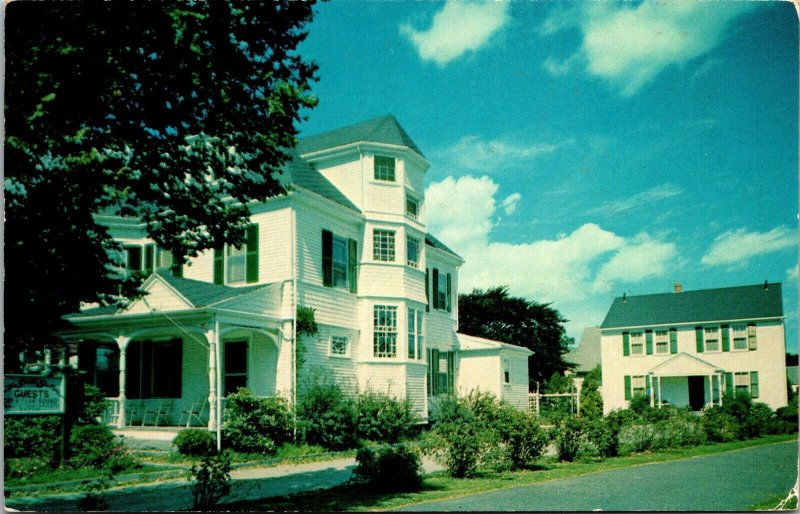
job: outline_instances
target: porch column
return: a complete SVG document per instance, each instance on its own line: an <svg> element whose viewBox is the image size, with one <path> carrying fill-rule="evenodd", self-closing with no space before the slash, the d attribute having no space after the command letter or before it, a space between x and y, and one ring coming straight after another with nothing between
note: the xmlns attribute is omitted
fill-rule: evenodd
<svg viewBox="0 0 800 514"><path fill-rule="evenodd" d="M658 408L661 408L662 404L662 388L661 375L657 376L658 390Z"/></svg>
<svg viewBox="0 0 800 514"><path fill-rule="evenodd" d="M216 359L218 342L217 338L218 334L213 323L210 328L206 333L206 338L209 344L208 348L209 388L209 394L208 398L209 408L209 416L208 427L209 431L216 431L217 425L217 357Z"/></svg>
<svg viewBox="0 0 800 514"><path fill-rule="evenodd" d="M130 336L121 335L116 338L116 342L119 348L119 384L118 407L117 428L124 428L126 423L126 353L127 347L130 341Z"/></svg>
<svg viewBox="0 0 800 514"><path fill-rule="evenodd" d="M713 377L712 375L708 375L709 391L709 402L712 407L714 406L713 389Z"/></svg>

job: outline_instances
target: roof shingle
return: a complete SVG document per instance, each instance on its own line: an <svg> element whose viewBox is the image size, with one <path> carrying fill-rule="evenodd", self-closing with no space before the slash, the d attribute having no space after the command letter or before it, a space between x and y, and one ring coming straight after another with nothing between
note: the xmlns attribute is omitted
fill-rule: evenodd
<svg viewBox="0 0 800 514"><path fill-rule="evenodd" d="M781 287L781 283L770 283L765 288L765 284L680 292L621 297L615 299L601 327L602 329L676 323L700 322L783 317Z"/></svg>
<svg viewBox="0 0 800 514"><path fill-rule="evenodd" d="M337 129L306 137L300 139L297 148L301 154L305 154L358 142L370 142L396 145L408 147L421 156L425 157L420 150L392 114L380 117Z"/></svg>

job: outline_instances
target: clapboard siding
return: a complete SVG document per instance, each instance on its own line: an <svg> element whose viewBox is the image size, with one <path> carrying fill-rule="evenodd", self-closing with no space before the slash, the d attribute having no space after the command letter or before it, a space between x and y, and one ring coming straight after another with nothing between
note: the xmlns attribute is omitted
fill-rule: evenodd
<svg viewBox="0 0 800 514"><path fill-rule="evenodd" d="M343 328L320 325L318 334L311 337L304 337L303 341L306 347L306 359L301 376L308 379L313 375L321 371L329 373L336 383L349 392L354 392L357 388L357 371L353 356L355 353L358 340L358 331L342 329ZM346 357L330 356L330 340L332 335L343 336L347 337L350 348L350 354Z"/></svg>
<svg viewBox="0 0 800 514"><path fill-rule="evenodd" d="M298 286L299 297L299 305L315 309L315 320L319 323L355 329L359 328L357 313L357 296L345 290L301 283Z"/></svg>
<svg viewBox="0 0 800 514"><path fill-rule="evenodd" d="M369 363L362 363L359 367L359 389L362 391L370 391L382 394L399 399L405 399L406 389L407 365L393 362L380 363L374 362Z"/></svg>
<svg viewBox="0 0 800 514"><path fill-rule="evenodd" d="M344 220L338 217L332 216L330 211L325 209L333 208L323 201L317 207L304 204L298 207L296 215L298 248L299 272L298 279L311 284L322 285L322 230L329 230L335 235L356 240L360 257L364 251L364 246L361 234L361 225L360 218L356 213L352 214L351 220Z"/></svg>
<svg viewBox="0 0 800 514"><path fill-rule="evenodd" d="M409 365L407 368L408 374L406 384L406 398L410 400L413 409L421 418L427 418L427 404L426 383L427 367L424 365Z"/></svg>

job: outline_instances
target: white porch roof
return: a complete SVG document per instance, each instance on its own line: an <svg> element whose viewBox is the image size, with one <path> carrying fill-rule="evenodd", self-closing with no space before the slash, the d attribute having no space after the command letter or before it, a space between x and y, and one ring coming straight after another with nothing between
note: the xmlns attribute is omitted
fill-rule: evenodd
<svg viewBox="0 0 800 514"><path fill-rule="evenodd" d="M526 348L506 343L468 335L460 333L456 333L461 351L496 351L505 350L523 353L527 356L534 352Z"/></svg>
<svg viewBox="0 0 800 514"><path fill-rule="evenodd" d="M684 352L681 352L668 360L652 368L648 372L650 375L667 377L684 376L707 376L722 373L722 369L694 356Z"/></svg>

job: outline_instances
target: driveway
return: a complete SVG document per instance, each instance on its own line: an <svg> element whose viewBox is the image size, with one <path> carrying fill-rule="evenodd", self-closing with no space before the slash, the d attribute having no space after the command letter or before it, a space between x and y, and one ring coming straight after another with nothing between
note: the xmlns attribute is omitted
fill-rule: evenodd
<svg viewBox="0 0 800 514"><path fill-rule="evenodd" d="M793 441L668 462L644 465L524 486L449 500L415 505L401 510L416 511L588 511L596 510L617 511L639 510L650 511L726 511L743 510L771 496L788 494L798 477L798 442Z"/></svg>

